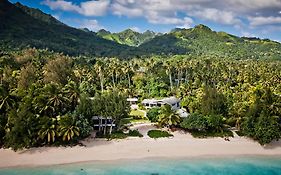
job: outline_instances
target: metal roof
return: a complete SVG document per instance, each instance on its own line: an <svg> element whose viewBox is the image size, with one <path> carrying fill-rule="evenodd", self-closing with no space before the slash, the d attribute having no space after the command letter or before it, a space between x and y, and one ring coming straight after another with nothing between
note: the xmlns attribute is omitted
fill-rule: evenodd
<svg viewBox="0 0 281 175"><path fill-rule="evenodd" d="M180 100L175 97L167 97L169 98L165 98L159 101L165 102L164 103L172 105L180 102Z"/></svg>
<svg viewBox="0 0 281 175"><path fill-rule="evenodd" d="M127 98L127 101L130 102L137 102L138 100L138 98Z"/></svg>
<svg viewBox="0 0 281 175"><path fill-rule="evenodd" d="M141 102L147 104L147 103L152 104L158 104L156 103L161 104L165 103L163 104L168 104L172 105L180 102L180 100L175 97L166 97L168 98L159 99L161 100L151 99L145 99Z"/></svg>

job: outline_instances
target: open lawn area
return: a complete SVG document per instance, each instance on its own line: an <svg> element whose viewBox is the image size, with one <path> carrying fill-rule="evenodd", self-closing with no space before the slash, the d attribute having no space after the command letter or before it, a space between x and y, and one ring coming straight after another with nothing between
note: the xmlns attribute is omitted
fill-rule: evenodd
<svg viewBox="0 0 281 175"><path fill-rule="evenodd" d="M145 116L145 112L140 110L131 110L130 114L128 115L135 117L139 117L144 118Z"/></svg>

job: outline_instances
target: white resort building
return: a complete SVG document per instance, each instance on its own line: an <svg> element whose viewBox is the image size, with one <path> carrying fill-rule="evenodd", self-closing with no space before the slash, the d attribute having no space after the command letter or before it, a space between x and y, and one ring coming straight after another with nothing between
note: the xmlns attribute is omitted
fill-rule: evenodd
<svg viewBox="0 0 281 175"><path fill-rule="evenodd" d="M160 107L166 104L170 105L174 111L175 110L182 108L180 106L180 100L175 97L166 97L168 98L159 99L161 100L157 99L145 99L142 101L142 105L147 109L149 109L155 107Z"/></svg>
<svg viewBox="0 0 281 175"><path fill-rule="evenodd" d="M145 99L141 102L143 106L147 109L149 109L155 107L160 107L166 104L170 105L172 109L178 113L181 117L187 117L189 114L181 108L180 104L180 100L178 98L174 97L166 97L168 98L158 99Z"/></svg>

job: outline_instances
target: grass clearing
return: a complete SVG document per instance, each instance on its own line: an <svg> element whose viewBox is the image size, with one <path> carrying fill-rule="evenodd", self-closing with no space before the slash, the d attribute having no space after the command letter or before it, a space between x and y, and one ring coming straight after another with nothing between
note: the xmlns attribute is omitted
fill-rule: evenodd
<svg viewBox="0 0 281 175"><path fill-rule="evenodd" d="M139 110L131 110L131 111L129 115L133 117L139 117L144 118L145 117L145 113L143 111Z"/></svg>

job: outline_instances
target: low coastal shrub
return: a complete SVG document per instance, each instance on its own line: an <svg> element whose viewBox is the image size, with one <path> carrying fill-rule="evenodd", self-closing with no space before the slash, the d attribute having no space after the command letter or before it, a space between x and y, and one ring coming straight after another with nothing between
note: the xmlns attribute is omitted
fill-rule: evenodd
<svg viewBox="0 0 281 175"><path fill-rule="evenodd" d="M137 130L130 130L128 134L127 135L131 137L143 137L143 135Z"/></svg>
<svg viewBox="0 0 281 175"><path fill-rule="evenodd" d="M150 138L156 138L169 137L174 136L166 131L156 130L149 130L151 131L147 131L149 132L147 133Z"/></svg>
<svg viewBox="0 0 281 175"><path fill-rule="evenodd" d="M114 131L110 134L108 134L104 135L102 132L98 132L96 136L98 138L107 138L108 140L117 139L124 139L128 137L128 136L131 137L143 137L143 135L137 130L130 130L127 134L120 130L118 131Z"/></svg>
<svg viewBox="0 0 281 175"><path fill-rule="evenodd" d="M107 139L111 140L112 139L123 139L127 138L127 134L126 134L121 131L118 131L114 132L111 134L107 136Z"/></svg>
<svg viewBox="0 0 281 175"><path fill-rule="evenodd" d="M241 137L246 135L241 131L235 131L237 135Z"/></svg>
<svg viewBox="0 0 281 175"><path fill-rule="evenodd" d="M114 131L110 134L107 133L105 136L103 132L97 132L96 134L96 138L107 138L108 140L117 139L123 139L127 137L127 135L121 131Z"/></svg>
<svg viewBox="0 0 281 175"><path fill-rule="evenodd" d="M157 116L161 113L159 113L160 109L159 107L154 107L156 108L151 108L147 113L147 118L152 122L157 122L159 117Z"/></svg>
<svg viewBox="0 0 281 175"><path fill-rule="evenodd" d="M204 131L193 130L189 131L193 137L197 138L201 138L216 137L233 137L233 132L229 130L223 130L222 132L218 132L213 130Z"/></svg>
<svg viewBox="0 0 281 175"><path fill-rule="evenodd" d="M131 123L131 120L134 118L124 118L122 120L121 118L119 125L120 123L121 128L123 126Z"/></svg>

